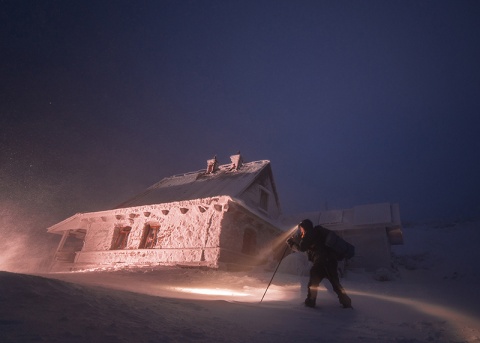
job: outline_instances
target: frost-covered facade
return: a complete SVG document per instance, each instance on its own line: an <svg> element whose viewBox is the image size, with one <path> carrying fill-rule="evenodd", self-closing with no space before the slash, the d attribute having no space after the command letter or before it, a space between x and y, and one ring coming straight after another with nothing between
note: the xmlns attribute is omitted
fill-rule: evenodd
<svg viewBox="0 0 480 343"><path fill-rule="evenodd" d="M124 267L152 265L182 265L232 269L254 266L272 257L273 240L283 233L278 226L281 210L270 163L266 160L243 163L241 154L231 156L230 164L218 165L216 158L207 161L207 169L165 178L142 193L111 210L76 214L49 228L48 232L62 235L51 270L70 270L99 267Z"/></svg>

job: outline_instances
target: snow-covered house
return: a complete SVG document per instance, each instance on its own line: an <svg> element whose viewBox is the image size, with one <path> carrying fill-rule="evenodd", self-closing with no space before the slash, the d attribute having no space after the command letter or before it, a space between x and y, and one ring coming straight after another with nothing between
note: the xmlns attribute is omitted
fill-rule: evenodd
<svg viewBox="0 0 480 343"><path fill-rule="evenodd" d="M258 264L272 256L272 241L282 233L278 225L281 209L270 163L266 160L244 163L240 154L232 155L230 164L218 165L216 158L207 161L207 169L165 178L133 198L110 210L76 214L48 228L48 232L63 235L56 251L52 270L69 270L107 266L170 265L191 265L218 268L242 268Z"/></svg>
<svg viewBox="0 0 480 343"><path fill-rule="evenodd" d="M390 203L378 203L355 206L349 209L328 210L305 213L289 217L283 219L285 226L290 226L304 219L309 218L316 225L321 225L336 232L336 233L355 246L355 255L353 259L348 261L349 268L360 268L370 271L374 271L383 268L390 268L392 263L391 256L391 245L403 245L403 236L400 218L399 205Z"/></svg>

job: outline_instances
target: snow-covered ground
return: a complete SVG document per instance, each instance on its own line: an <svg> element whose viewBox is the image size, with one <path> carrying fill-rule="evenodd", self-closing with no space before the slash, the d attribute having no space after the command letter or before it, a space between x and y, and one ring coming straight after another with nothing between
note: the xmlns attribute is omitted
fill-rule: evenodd
<svg viewBox="0 0 480 343"><path fill-rule="evenodd" d="M301 270L302 262L294 254L283 261L264 299L260 303L273 271L259 270L247 273L165 267L118 271L101 270L85 272L53 274L19 274L0 263L0 289L0 342L278 342L480 342L480 248L480 221L449 225L420 225L404 228L405 245L394 247L396 269L370 273L360 270L348 271L342 282L352 299L354 309L342 309L331 291L324 289L320 292L316 309L303 307L306 277L286 272Z"/></svg>

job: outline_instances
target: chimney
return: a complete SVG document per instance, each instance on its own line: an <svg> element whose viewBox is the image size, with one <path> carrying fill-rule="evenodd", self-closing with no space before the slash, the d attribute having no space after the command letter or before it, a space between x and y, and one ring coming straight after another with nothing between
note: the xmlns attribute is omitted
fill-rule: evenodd
<svg viewBox="0 0 480 343"><path fill-rule="evenodd" d="M239 152L235 155L230 156L230 157L232 164L232 169L237 170L239 170L241 167L243 163L243 160L240 154L240 151L237 151Z"/></svg>
<svg viewBox="0 0 480 343"><path fill-rule="evenodd" d="M207 167L206 174L210 174L215 172L217 170L218 162L217 164L216 154L213 159L211 159L207 160Z"/></svg>

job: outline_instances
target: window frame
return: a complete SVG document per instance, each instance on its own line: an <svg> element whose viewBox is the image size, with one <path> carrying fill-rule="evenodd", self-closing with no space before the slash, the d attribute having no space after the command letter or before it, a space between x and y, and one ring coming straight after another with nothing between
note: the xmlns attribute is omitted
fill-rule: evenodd
<svg viewBox="0 0 480 343"><path fill-rule="evenodd" d="M125 250L128 244L128 239L131 232L132 228L128 226L124 227L119 227L115 229L111 250Z"/></svg>
<svg viewBox="0 0 480 343"><path fill-rule="evenodd" d="M160 225L156 225L146 224L143 230L142 239L139 245L139 249L154 249L157 243L158 235L160 227ZM150 233L154 233L152 238ZM149 241L150 236L151 238L150 240Z"/></svg>
<svg viewBox="0 0 480 343"><path fill-rule="evenodd" d="M271 192L266 188L262 186L259 186L259 209L267 213L268 213L270 197L271 196Z"/></svg>

